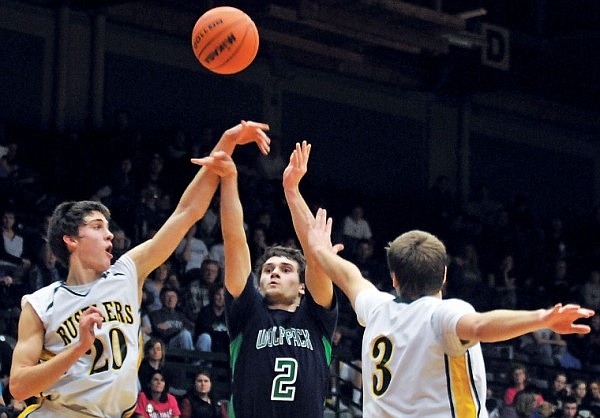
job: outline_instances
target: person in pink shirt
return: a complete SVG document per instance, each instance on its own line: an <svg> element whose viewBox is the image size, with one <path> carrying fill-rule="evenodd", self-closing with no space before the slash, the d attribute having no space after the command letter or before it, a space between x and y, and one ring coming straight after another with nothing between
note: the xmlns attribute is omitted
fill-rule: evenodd
<svg viewBox="0 0 600 418"><path fill-rule="evenodd" d="M151 374L150 380L146 382L142 382L143 388L138 397L137 406L134 413L134 418L179 418L181 414L176 398L168 392L168 385L161 371L158 370Z"/></svg>

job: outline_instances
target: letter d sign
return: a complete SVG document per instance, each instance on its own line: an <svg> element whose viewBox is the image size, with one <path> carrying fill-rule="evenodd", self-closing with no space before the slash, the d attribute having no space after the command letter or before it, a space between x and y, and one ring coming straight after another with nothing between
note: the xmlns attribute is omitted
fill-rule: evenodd
<svg viewBox="0 0 600 418"><path fill-rule="evenodd" d="M510 34L507 29L483 23L481 27L482 33L485 43L484 47L482 49L482 56L481 58L482 64L502 70L508 71L510 68Z"/></svg>

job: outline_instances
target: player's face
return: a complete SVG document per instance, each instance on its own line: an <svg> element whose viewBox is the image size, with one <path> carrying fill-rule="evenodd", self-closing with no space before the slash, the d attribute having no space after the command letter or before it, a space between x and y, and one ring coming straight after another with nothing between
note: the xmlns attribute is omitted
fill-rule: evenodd
<svg viewBox="0 0 600 418"><path fill-rule="evenodd" d="M74 237L76 244L74 251L80 260L83 267L98 272L105 272L110 266L112 257L112 242L113 236L108 227L108 221L100 212L94 211L84 217L84 223L78 228L78 237Z"/></svg>
<svg viewBox="0 0 600 418"><path fill-rule="evenodd" d="M203 374L201 374L196 377L195 383L195 387L196 391L202 394L206 394L210 392L211 388L211 381L209 377Z"/></svg>
<svg viewBox="0 0 600 418"><path fill-rule="evenodd" d="M281 256L275 256L269 258L263 265L260 278L259 289L270 305L279 305L290 306L299 304L301 296L304 294L304 285L300 283L298 271L298 262Z"/></svg>

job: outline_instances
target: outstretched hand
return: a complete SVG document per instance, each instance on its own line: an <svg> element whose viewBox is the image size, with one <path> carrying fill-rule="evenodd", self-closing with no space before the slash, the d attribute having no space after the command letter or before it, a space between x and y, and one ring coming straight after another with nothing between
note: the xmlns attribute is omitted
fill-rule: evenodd
<svg viewBox="0 0 600 418"><path fill-rule="evenodd" d="M242 145L254 142L256 143L261 153L265 155L269 153L270 149L270 139L265 132L269 130L270 128L268 124L251 121L246 121L242 120L239 124L225 131L225 135L233 137L237 145Z"/></svg>
<svg viewBox="0 0 600 418"><path fill-rule="evenodd" d="M575 324L574 321L584 318L589 318L595 314L594 310L587 309L574 304L570 304L563 306L561 304L557 304L552 308L547 310L544 320L548 324L548 328L557 333L562 334L570 334L574 333L579 334L585 334L590 332L590 326L583 324Z"/></svg>
<svg viewBox="0 0 600 418"><path fill-rule="evenodd" d="M236 174L237 173L237 169L235 164L231 157L226 153L222 151L217 151L209 156L202 158L195 158L191 159L191 162L198 165L203 165L216 174L221 178Z"/></svg>
<svg viewBox="0 0 600 418"><path fill-rule="evenodd" d="M331 240L332 222L332 218L327 218L327 213L325 209L319 208L314 219L311 218L307 219L308 224L307 241L308 241L309 251L315 252L321 249L324 249L336 254L344 249L343 244L338 244L332 245Z"/></svg>
<svg viewBox="0 0 600 418"><path fill-rule="evenodd" d="M283 172L283 185L284 189L293 188L298 187L300 181L307 172L307 167L311 149L311 145L306 142L308 141L302 141L302 144L296 143L295 147L290 156L290 160L288 165Z"/></svg>

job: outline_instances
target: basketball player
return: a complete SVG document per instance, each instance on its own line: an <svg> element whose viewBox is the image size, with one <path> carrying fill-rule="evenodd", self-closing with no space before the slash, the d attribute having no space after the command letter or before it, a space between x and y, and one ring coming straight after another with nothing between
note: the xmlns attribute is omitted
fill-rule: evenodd
<svg viewBox="0 0 600 418"><path fill-rule="evenodd" d="M237 187L237 170L231 158L224 154L216 154L199 162L208 165L221 175L221 219L225 250L226 313L231 341L230 347L233 375L230 417L301 418L323 418L331 357L331 340L337 319L337 305L335 301L331 282L309 259L307 264L300 250L281 246L269 247L257 263L257 273L252 272L250 255L243 224L243 214ZM300 243L305 243L307 230L304 218L312 215L299 192L298 185L305 172L310 148L305 142L301 148L298 144L283 175L284 189ZM255 284L255 273L258 278L258 289Z"/></svg>
<svg viewBox="0 0 600 418"><path fill-rule="evenodd" d="M574 305L557 305L552 308L527 311L497 310L478 314L470 304L458 299L442 300L441 293L446 274L447 255L443 243L431 234L416 230L402 234L388 245L387 260L397 297L380 291L369 281L361 276L359 269L353 264L336 255L331 246L331 219L327 220L325 210L319 209L315 218L308 217L308 245L304 250L313 255L323 269L349 298L356 312L359 323L365 327L362 348L362 376L364 392L363 416L367 418L397 417L460 418L486 417L486 377L480 342L495 342L510 339L541 328L549 328L558 333L589 333L591 327L574 323L576 319L592 317L594 311Z"/></svg>
<svg viewBox="0 0 600 418"><path fill-rule="evenodd" d="M107 208L98 202L86 201L61 203L55 210L51 220L48 234L51 247L58 259L69 268L66 281L57 282L23 297L17 344L14 351L10 380L10 390L15 398L21 400L34 396L41 398L41 403L30 407L22 413L22 417L81 417L85 416L114 417L130 416L134 410L138 393L136 376L140 358L140 306L143 281L148 275L169 257L191 226L203 216L220 180L215 174L202 168L184 192L174 212L152 238L127 252L111 266L113 235L109 229L110 214ZM253 122L243 122L224 132L215 148L218 152L231 153L236 145L256 142L263 153L268 153L270 140L265 133L269 125Z"/></svg>

